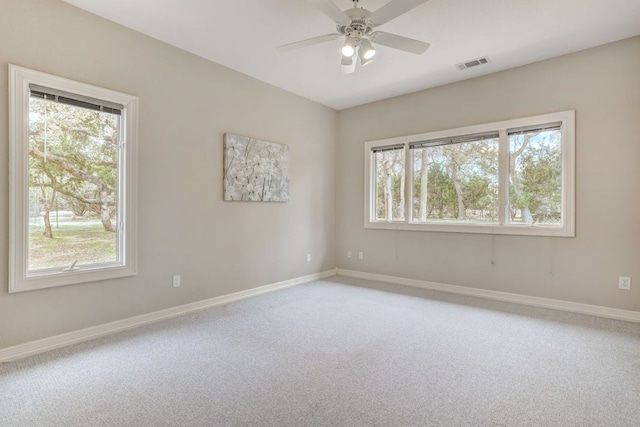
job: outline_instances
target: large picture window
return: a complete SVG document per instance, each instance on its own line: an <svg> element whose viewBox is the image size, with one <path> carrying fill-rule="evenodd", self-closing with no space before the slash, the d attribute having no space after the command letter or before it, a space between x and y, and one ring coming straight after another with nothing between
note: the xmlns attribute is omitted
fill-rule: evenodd
<svg viewBox="0 0 640 427"><path fill-rule="evenodd" d="M503 234L574 236L574 111L552 114L379 141L365 143L365 227L372 228Z"/></svg>
<svg viewBox="0 0 640 427"><path fill-rule="evenodd" d="M10 65L11 160L13 167L11 176L10 291L14 292L125 276L135 274L135 221L134 217L135 165L135 134L136 98L131 96Z"/></svg>

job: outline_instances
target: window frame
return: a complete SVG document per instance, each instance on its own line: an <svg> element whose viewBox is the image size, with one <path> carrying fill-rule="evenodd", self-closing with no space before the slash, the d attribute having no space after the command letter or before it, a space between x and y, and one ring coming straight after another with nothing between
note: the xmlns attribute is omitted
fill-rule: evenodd
<svg viewBox="0 0 640 427"><path fill-rule="evenodd" d="M364 187L364 227L370 229L427 231L484 234L571 237L575 237L575 109L553 113L451 129L365 142ZM413 213L413 179L414 173L410 145L420 141L458 137L497 131L499 135L498 177L499 189L499 201L498 222L489 224L446 222L414 222ZM509 145L508 134L509 130L549 124L561 122L562 202L562 219L560 225L537 224L518 224L507 221L509 178ZM387 221L375 221L375 170L373 149L392 145L403 145L405 152L405 220Z"/></svg>
<svg viewBox="0 0 640 427"><path fill-rule="evenodd" d="M9 281L8 292L13 293L104 280L137 275L137 148L138 126L138 98L134 96L9 64L9 159L10 164L9 213ZM28 273L28 200L29 182L27 177L29 169L29 84L38 85L78 95L120 104L124 106L121 116L124 139L120 141L118 180L118 198L119 220L116 226L122 242L122 257L119 263L85 265L73 270L51 269Z"/></svg>

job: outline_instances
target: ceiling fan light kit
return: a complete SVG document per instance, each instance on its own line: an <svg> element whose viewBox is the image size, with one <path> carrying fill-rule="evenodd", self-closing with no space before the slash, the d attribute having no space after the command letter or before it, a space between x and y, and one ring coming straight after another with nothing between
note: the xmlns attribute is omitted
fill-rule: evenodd
<svg viewBox="0 0 640 427"><path fill-rule="evenodd" d="M342 58L341 63L343 67L342 70L345 74L351 73L355 70L356 52L362 67L370 63L371 63L376 53L376 51L369 39L365 38L348 37L345 41L345 43L342 49Z"/></svg>
<svg viewBox="0 0 640 427"><path fill-rule="evenodd" d="M362 52L362 56L366 59L371 59L375 56L376 52L376 51L371 42L367 39L362 39L360 45L360 52Z"/></svg>
<svg viewBox="0 0 640 427"><path fill-rule="evenodd" d="M365 66L369 64L373 61L373 57L367 58L365 58L362 50L359 50L358 54L359 56L360 64L361 66Z"/></svg>
<svg viewBox="0 0 640 427"><path fill-rule="evenodd" d="M277 49L283 51L333 40L340 37L346 37L341 50L342 56L341 63L343 73L351 73L355 71L356 62L359 58L361 66L370 64L377 52L373 43L416 54L422 54L429 47L428 43L389 33L372 30L376 27L393 19L424 3L429 0L393 0L374 12L369 11L358 6L359 0L353 0L354 7L343 12L330 0L307 0L336 23L336 33L329 34L281 46Z"/></svg>
<svg viewBox="0 0 640 427"><path fill-rule="evenodd" d="M355 53L356 48L358 43L357 39L353 37L347 37L344 44L342 48L342 52L343 56L352 57Z"/></svg>

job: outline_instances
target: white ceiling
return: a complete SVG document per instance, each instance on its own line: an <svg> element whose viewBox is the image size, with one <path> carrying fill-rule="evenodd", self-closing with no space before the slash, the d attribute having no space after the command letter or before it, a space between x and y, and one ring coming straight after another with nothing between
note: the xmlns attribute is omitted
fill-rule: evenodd
<svg viewBox="0 0 640 427"><path fill-rule="evenodd" d="M120 24L235 70L338 110L502 70L600 45L640 34L640 0L430 0L378 29L429 42L432 46L420 57L379 45L374 62L350 75L342 75L339 64L342 39L287 52L276 51L277 46L333 32L336 24L305 0L64 0L72 4ZM460 72L454 65L486 55L490 57L490 64ZM360 6L374 11L390 0L360 0ZM353 6L351 0L333 0L343 11Z"/></svg>

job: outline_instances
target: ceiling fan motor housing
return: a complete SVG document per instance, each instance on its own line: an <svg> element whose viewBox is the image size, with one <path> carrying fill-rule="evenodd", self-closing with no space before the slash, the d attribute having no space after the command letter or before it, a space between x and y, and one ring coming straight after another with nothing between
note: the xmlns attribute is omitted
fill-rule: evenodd
<svg viewBox="0 0 640 427"><path fill-rule="evenodd" d="M371 14L368 10L361 8L353 8L344 12L352 21L346 25L338 24L336 27L338 33L348 37L361 38L370 34L373 30L374 25L370 22L369 18Z"/></svg>

